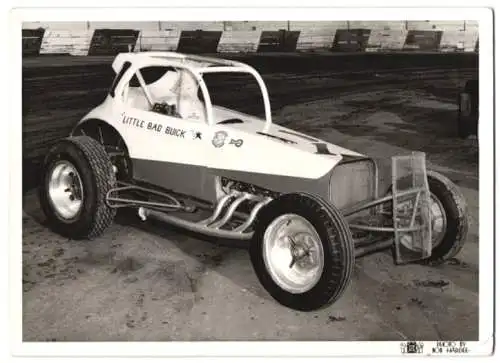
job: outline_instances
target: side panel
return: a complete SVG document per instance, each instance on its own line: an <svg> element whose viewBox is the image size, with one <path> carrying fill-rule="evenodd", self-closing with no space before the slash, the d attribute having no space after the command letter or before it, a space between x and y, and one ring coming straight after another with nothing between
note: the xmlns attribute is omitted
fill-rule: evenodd
<svg viewBox="0 0 500 363"><path fill-rule="evenodd" d="M216 180L215 176L206 173L206 168L196 165L182 164L178 163L153 160L139 159L132 159L135 179L144 181L164 188L209 202L216 202L217 196L215 185Z"/></svg>
<svg viewBox="0 0 500 363"><path fill-rule="evenodd" d="M204 199L204 190L206 142L205 138L207 126L202 123L193 122L183 119L131 108L127 108L119 114L119 118L115 119L113 125L119 129L126 141L129 148L129 153L133 162L134 178L148 182L181 193Z"/></svg>

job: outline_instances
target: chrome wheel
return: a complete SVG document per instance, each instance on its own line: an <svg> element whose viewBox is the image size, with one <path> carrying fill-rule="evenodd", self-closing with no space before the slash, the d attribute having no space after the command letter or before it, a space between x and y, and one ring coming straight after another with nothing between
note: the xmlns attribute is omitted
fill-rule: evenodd
<svg viewBox="0 0 500 363"><path fill-rule="evenodd" d="M446 213L444 209L443 205L439 199L432 193L430 193L430 203L431 225L431 238L432 248L435 249L442 241L446 233L447 223ZM412 235L408 234L403 236L400 240L401 244L406 248L413 251L420 251L420 249L417 250L413 244Z"/></svg>
<svg viewBox="0 0 500 363"><path fill-rule="evenodd" d="M315 286L319 280L322 274L324 265L324 252L321 240L316 230L309 221L299 215L293 214L286 214L278 217L271 222L264 233L263 244L263 251L265 266L274 282L284 290L291 293L298 294L306 292Z"/></svg>
<svg viewBox="0 0 500 363"><path fill-rule="evenodd" d="M435 195L431 193L430 195L431 203L431 223L432 243L432 247L435 248L441 243L446 233L447 227L447 223L446 212L443 205L439 199Z"/></svg>
<svg viewBox="0 0 500 363"><path fill-rule="evenodd" d="M49 173L48 191L49 199L56 213L64 220L71 220L75 218L82 208L83 202L83 188L81 178L75 166L70 161L58 161Z"/></svg>

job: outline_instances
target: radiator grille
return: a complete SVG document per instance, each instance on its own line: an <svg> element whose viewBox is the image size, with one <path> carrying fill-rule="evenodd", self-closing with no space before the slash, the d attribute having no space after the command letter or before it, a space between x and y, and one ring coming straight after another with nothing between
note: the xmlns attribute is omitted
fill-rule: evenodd
<svg viewBox="0 0 500 363"><path fill-rule="evenodd" d="M334 168L330 181L330 199L335 206L340 209L374 198L375 182L375 172L373 163L369 160L363 160L361 161L351 162L339 165Z"/></svg>

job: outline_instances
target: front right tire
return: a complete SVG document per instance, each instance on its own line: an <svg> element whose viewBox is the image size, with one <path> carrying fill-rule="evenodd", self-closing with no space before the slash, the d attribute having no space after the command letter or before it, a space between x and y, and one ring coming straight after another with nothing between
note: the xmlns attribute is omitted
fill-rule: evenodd
<svg viewBox="0 0 500 363"><path fill-rule="evenodd" d="M458 186L449 179L443 175L434 171L427 170L427 178L430 195L431 228L432 242L432 246L431 255L425 259L421 260L420 263L431 265L440 265L453 258L460 252L466 242L469 228L468 211L467 203L465 198ZM398 181L398 185L407 188L412 184L410 178L406 178ZM401 243L408 250L419 251L411 248L411 244Z"/></svg>
<svg viewBox="0 0 500 363"><path fill-rule="evenodd" d="M443 233L437 235L438 240L433 241L432 255L422 262L433 265L441 264L457 255L462 249L466 241L469 227L467 204L465 198L456 185L450 180L441 174L428 170L427 175L431 198L435 198L436 203L432 205L433 219L436 223L434 213L437 209L439 215L445 220ZM435 235L434 228L433 235Z"/></svg>

